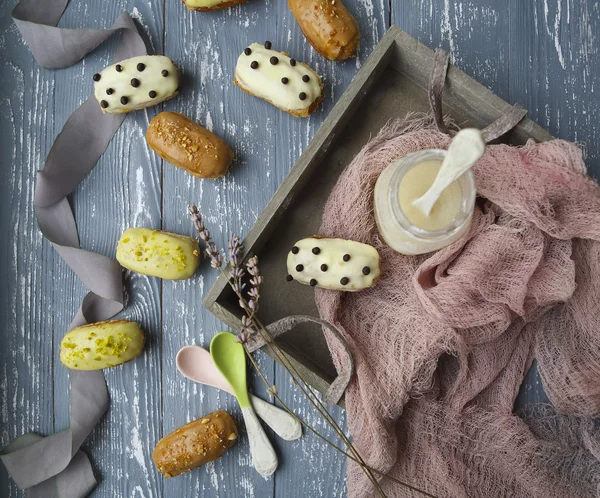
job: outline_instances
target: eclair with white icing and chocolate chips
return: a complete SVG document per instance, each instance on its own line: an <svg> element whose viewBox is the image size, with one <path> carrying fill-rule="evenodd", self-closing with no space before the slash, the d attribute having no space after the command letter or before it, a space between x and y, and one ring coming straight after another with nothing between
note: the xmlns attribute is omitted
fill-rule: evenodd
<svg viewBox="0 0 600 498"><path fill-rule="evenodd" d="M235 71L234 83L247 93L262 99L297 117L305 117L315 111L323 98L323 84L320 76L308 66L298 62L284 53L272 50L270 41L266 41L263 46L255 42L245 49L238 59Z"/></svg>
<svg viewBox="0 0 600 498"><path fill-rule="evenodd" d="M208 11L219 10L234 6L235 5L246 2L248 0L183 0L183 2L189 10L204 11Z"/></svg>
<svg viewBox="0 0 600 498"><path fill-rule="evenodd" d="M175 64L167 56L148 55L135 57L121 61L106 68L93 76L94 84L94 93L103 112L114 114L125 113L149 107L165 101L177 95L179 86L179 72Z"/></svg>
<svg viewBox="0 0 600 498"><path fill-rule="evenodd" d="M335 238L325 238L314 236L297 241L289 253L287 259L288 282L295 280L303 284L334 290L349 291L359 291L375 286L380 278L380 258L376 249L372 246L354 241Z"/></svg>

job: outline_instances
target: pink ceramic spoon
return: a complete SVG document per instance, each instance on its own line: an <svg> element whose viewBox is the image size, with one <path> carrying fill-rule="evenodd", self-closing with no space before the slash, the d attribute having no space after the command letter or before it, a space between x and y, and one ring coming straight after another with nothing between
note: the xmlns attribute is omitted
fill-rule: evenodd
<svg viewBox="0 0 600 498"><path fill-rule="evenodd" d="M200 346L184 346L177 354L176 363L178 370L187 378L196 382L223 390L233 395L229 384L214 365L209 352ZM257 415L284 440L297 440L302 434L301 423L287 412L251 394L250 401Z"/></svg>

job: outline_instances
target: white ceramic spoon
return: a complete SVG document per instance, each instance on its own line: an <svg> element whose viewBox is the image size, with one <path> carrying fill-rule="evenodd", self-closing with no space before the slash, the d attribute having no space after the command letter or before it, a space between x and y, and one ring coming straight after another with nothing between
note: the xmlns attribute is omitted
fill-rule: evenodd
<svg viewBox="0 0 600 498"><path fill-rule="evenodd" d="M209 352L201 347L192 345L183 347L177 354L176 363L179 372L187 378L198 383L223 390L233 395L230 385L223 377L213 363ZM250 394L250 401L257 415L281 438L289 441L299 439L302 434L302 427L299 421L286 411L262 399Z"/></svg>
<svg viewBox="0 0 600 498"><path fill-rule="evenodd" d="M423 212L426 216L430 215L431 210L441 195L443 191L461 176L473 167L473 166L482 156L485 150L485 143L482 133L478 129L470 128L459 131L452 141L437 176L433 183L426 193L419 198L413 201L412 204Z"/></svg>

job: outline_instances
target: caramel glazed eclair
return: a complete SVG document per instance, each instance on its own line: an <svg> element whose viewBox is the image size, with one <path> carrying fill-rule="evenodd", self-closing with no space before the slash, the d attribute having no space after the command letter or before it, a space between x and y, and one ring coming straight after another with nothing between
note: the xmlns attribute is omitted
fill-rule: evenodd
<svg viewBox="0 0 600 498"><path fill-rule="evenodd" d="M152 106L167 100L177 95L179 86L179 72L175 64L167 56L147 55L130 58L108 67L93 76L94 83L94 93L104 113L125 113Z"/></svg>
<svg viewBox="0 0 600 498"><path fill-rule="evenodd" d="M284 53L271 50L271 42L266 41L264 46L255 42L245 49L238 59L235 71L234 83L246 92L260 98L297 117L305 117L316 110L323 97L323 84L320 76L308 66L298 62Z"/></svg>

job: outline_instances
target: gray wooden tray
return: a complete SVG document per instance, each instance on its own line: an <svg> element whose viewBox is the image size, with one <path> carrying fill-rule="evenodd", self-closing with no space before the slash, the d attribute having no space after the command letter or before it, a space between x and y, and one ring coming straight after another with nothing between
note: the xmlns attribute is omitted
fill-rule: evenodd
<svg viewBox="0 0 600 498"><path fill-rule="evenodd" d="M434 52L395 26L391 26L313 138L244 240L247 255L257 254L265 283L261 291L261 320L267 324L290 314L318 315L312 287L286 282L286 254L297 240L318 233L321 222L322 208L340 174L359 151L390 119L401 118L410 112L429 112L427 88L433 63ZM510 110L511 106L454 66L450 66L443 95L444 109L460 126L471 125L482 129ZM292 333L288 333L278 340L305 378L318 390L324 391L336 374L321 332L311 327L297 327ZM206 296L203 304L223 322L236 331L241 327L239 308L225 278L221 275ZM503 142L522 145L529 139L544 141L554 137L526 117L509 133L502 137Z"/></svg>

